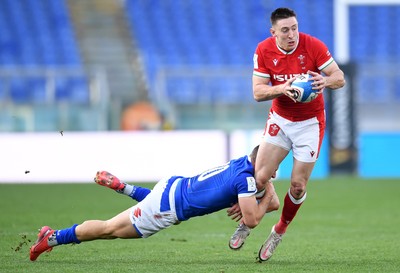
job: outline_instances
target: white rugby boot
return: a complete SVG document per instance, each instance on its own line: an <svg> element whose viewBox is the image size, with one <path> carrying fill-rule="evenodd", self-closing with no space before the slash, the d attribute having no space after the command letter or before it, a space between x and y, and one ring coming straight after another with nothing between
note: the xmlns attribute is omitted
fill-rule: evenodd
<svg viewBox="0 0 400 273"><path fill-rule="evenodd" d="M271 258L272 255L276 248L282 240L282 238L283 234L279 234L275 232L275 225L274 225L269 236L262 246L261 247L259 251L258 257L260 262L262 262L266 261Z"/></svg>
<svg viewBox="0 0 400 273"><path fill-rule="evenodd" d="M245 242L246 238L249 236L251 229L244 224L245 223L240 223L231 238L229 242L229 247L233 250L238 250L242 247Z"/></svg>

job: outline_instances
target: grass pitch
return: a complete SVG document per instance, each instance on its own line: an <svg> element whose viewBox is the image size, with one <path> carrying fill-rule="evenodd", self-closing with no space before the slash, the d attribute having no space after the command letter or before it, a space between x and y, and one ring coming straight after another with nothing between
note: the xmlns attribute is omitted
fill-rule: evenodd
<svg viewBox="0 0 400 273"><path fill-rule="evenodd" d="M256 262L257 254L260 246L269 234L272 225L279 219L280 211L266 215L261 224L252 233L241 250L233 251L228 248L228 241L236 226L236 222L229 219L224 211L209 215L195 218L161 232L147 239L100 241L87 242L79 245L68 245L55 247L52 252L42 254L35 263L29 260L29 247L36 239L37 230L44 225L48 225L55 229L65 228L88 219L107 219L134 204L131 199L94 184L52 184L18 185L0 184L0 272L268 272L400 272L400 180L364 180L353 178L332 178L327 180L311 181L308 186L308 197L289 228L281 244L270 261L263 263ZM289 181L275 181L276 189L281 201L289 186ZM142 184L151 188L154 184Z"/></svg>

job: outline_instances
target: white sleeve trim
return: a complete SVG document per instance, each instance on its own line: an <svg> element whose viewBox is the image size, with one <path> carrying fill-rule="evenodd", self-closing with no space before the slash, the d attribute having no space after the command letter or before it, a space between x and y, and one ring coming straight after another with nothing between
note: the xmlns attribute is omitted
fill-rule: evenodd
<svg viewBox="0 0 400 273"><path fill-rule="evenodd" d="M256 72L258 71L253 71L253 75L265 78L270 78L270 75L266 73Z"/></svg>
<svg viewBox="0 0 400 273"><path fill-rule="evenodd" d="M324 69L330 64L334 61L332 57L330 59L320 66L317 68L321 71Z"/></svg>
<svg viewBox="0 0 400 273"><path fill-rule="evenodd" d="M247 197L254 196L256 194L256 190L255 192L245 193L238 194L239 199L241 197Z"/></svg>

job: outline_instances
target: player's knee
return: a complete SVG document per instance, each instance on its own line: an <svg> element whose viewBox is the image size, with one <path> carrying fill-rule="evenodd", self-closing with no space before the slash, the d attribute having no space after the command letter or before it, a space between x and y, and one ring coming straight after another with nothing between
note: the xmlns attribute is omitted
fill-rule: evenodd
<svg viewBox="0 0 400 273"><path fill-rule="evenodd" d="M293 197L297 199L302 197L305 194L306 190L306 185L304 183L294 182L292 180L290 191Z"/></svg>

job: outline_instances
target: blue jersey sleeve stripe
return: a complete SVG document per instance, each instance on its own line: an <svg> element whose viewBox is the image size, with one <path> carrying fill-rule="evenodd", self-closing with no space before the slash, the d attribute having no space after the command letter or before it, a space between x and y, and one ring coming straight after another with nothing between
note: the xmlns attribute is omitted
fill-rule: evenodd
<svg viewBox="0 0 400 273"><path fill-rule="evenodd" d="M184 221L188 219L184 217L184 216L181 204L182 204L181 199L182 201L182 184L183 179L181 179L178 181L178 185L176 186L175 193L175 208L177 217L179 221Z"/></svg>
<svg viewBox="0 0 400 273"><path fill-rule="evenodd" d="M170 203L169 200L169 195L171 187L171 186L176 179L180 177L174 176L169 179L166 187L162 195L160 205L160 212L170 211L171 209Z"/></svg>

